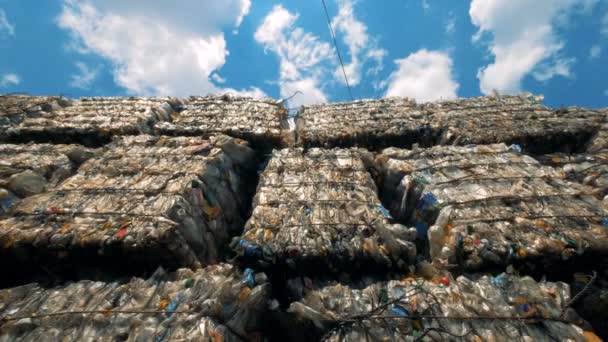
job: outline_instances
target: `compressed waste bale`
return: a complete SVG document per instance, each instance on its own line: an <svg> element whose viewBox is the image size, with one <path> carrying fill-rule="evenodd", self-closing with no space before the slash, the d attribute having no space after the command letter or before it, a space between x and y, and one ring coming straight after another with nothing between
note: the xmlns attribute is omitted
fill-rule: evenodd
<svg viewBox="0 0 608 342"><path fill-rule="evenodd" d="M46 115L52 111L69 105L71 101L59 96L38 96L16 95L0 95L0 128L4 129L13 125L19 124L22 121L27 117L40 117Z"/></svg>
<svg viewBox="0 0 608 342"><path fill-rule="evenodd" d="M20 198L26 197L41 193L47 189L56 185L75 172L78 166L87 159L94 155L95 150L76 145L24 144L26 145L0 144L0 214L6 213L16 202Z"/></svg>
<svg viewBox="0 0 608 342"><path fill-rule="evenodd" d="M0 139L10 142L24 142L29 141L63 143L80 143L85 145L98 147L110 141L111 136L147 133L151 133L155 122L170 119L170 115L182 104L179 100L172 98L107 97L84 97L79 100L70 101L70 105L52 110L39 115L26 115L18 122L9 126L0 133Z"/></svg>
<svg viewBox="0 0 608 342"><path fill-rule="evenodd" d="M118 269L123 272L143 272L161 265L169 268L190 267L217 262L223 255L232 237L241 233L253 188L251 175L255 176L255 154L245 141L224 136L213 137L206 139L191 137L158 137L142 135L120 138L107 149L105 153L84 163L76 174L49 191L23 200L14 208L13 217L0 221L1 264L17 263L22 266L17 271L34 271L41 264L57 273L87 270L93 265L116 272L115 265L123 260L130 262Z"/></svg>
<svg viewBox="0 0 608 342"><path fill-rule="evenodd" d="M412 263L416 253L415 245L411 242L415 237L415 231L398 224L392 224L390 215L377 198L376 187L362 160L364 151L335 149L329 150L314 148L307 151L293 148L273 151L272 157L261 176L253 203L253 212L246 225L242 237L233 239L233 245L241 260L277 270L282 269L299 273L319 272L325 270L331 273L345 270L378 272L392 268L406 267Z"/></svg>
<svg viewBox="0 0 608 342"><path fill-rule="evenodd" d="M220 264L193 271L189 269L181 269L171 274L165 274L160 268L150 279L133 278L127 282L120 281L106 282L84 280L46 289L35 283L13 288L0 290L0 327L0 341L80 340L91 341L175 341L179 340L214 341L247 341L262 337L263 319L271 303L270 287L263 273L255 274L248 270L244 274L231 265Z"/></svg>
<svg viewBox="0 0 608 342"><path fill-rule="evenodd" d="M608 256L608 226L607 212L594 196L594 189L564 180L564 172L540 164L537 160L517 152L518 146L494 145L474 145L465 147L439 146L428 149L408 150L386 149L377 159L382 170L383 198L396 217L417 229L419 240L428 241L430 257L434 260L444 261L469 269L478 269L482 267L504 267L512 263L540 268L560 268L568 260L574 267L590 267L585 261Z"/></svg>
<svg viewBox="0 0 608 342"><path fill-rule="evenodd" d="M588 111L547 108L541 104L543 97L525 93L519 95L511 96L497 95L466 99L462 99L425 104L423 106L432 116L431 127L444 131L438 143L447 145L489 144L496 143L517 144L521 146L523 150L533 153L545 153L557 151L573 151L583 149L586 142L597 130L600 124L596 119L592 121Z"/></svg>
<svg viewBox="0 0 608 342"><path fill-rule="evenodd" d="M456 279L449 277L441 281L427 281L422 278L407 278L385 282L379 282L363 288L351 287L337 283L309 291L302 300L291 304L288 311L308 328L302 332L310 334L311 327L326 341L385 341L388 335L392 341L441 341L445 340L482 341L598 341L597 337L572 309L567 309L571 296L569 286L561 282L537 282L530 277L521 277L503 273L496 276L482 276L477 279L460 276Z"/></svg>
<svg viewBox="0 0 608 342"><path fill-rule="evenodd" d="M182 111L173 113L171 117L171 122L158 122L155 127L161 134L172 135L188 135L207 136L220 133L239 138L264 146L282 146L284 142L282 136L282 128L286 125L287 113L281 102L271 99L257 99L246 97L238 97L227 94L222 96L192 96L186 100Z"/></svg>
<svg viewBox="0 0 608 342"><path fill-rule="evenodd" d="M365 100L350 102L304 106L299 113L296 130L299 144L305 147L345 147L358 146L372 148L381 148L391 146L409 147L414 143L425 145L433 145L438 133L430 128L430 116L414 100L407 98L387 98L378 100Z"/></svg>

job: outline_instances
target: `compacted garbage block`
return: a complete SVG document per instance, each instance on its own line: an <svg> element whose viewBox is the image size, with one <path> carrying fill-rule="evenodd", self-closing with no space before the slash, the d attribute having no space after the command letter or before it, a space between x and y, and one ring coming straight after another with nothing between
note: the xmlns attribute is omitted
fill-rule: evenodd
<svg viewBox="0 0 608 342"><path fill-rule="evenodd" d="M415 237L415 231L398 224L393 224L389 213L381 204L377 196L377 189L362 159L364 152L360 150L335 149L327 150L315 148L307 151L300 149L275 150L260 178L256 194L253 201L253 212L246 225L242 236L233 240L233 245L240 259L258 266L299 273L338 272L378 272L406 267L412 263L416 254L415 245L411 242Z"/></svg>
<svg viewBox="0 0 608 342"><path fill-rule="evenodd" d="M243 341L262 340L265 316L272 304L270 285L263 274L253 274L250 269L244 273L229 264L219 264L196 270L182 269L168 275L160 268L149 279L133 278L128 281L97 281L83 280L54 287L46 288L34 283L0 290L0 314L1 318L0 341L145 341Z"/></svg>
<svg viewBox="0 0 608 342"><path fill-rule="evenodd" d="M80 143L88 146L99 147L109 142L113 136L146 133L152 133L155 122L169 120L172 113L181 107L181 101L174 98L114 97L83 97L78 100L69 100L61 99L60 105L48 105L42 110L34 112L29 111L16 116L1 126L0 139L8 142L19 143L31 141L57 143Z"/></svg>
<svg viewBox="0 0 608 342"><path fill-rule="evenodd" d="M258 99L234 96L228 94L221 96L192 96L184 100L183 110L172 114L170 122L158 122L155 127L160 134L173 135L188 135L207 136L220 133L247 140L253 144L264 147L280 147L287 143L287 136L289 131L287 121L287 111L281 102L273 99Z"/></svg>
<svg viewBox="0 0 608 342"><path fill-rule="evenodd" d="M407 224L416 227L418 238L428 243L430 259L439 260L471 270L496 267L502 269L512 263L548 271L567 272L567 265L583 269L591 267L596 260L608 256L608 215L601 202L594 196L595 190L584 185L564 180L564 172L544 165L535 159L518 152L519 146L493 145L475 145L464 147L437 147L413 150L386 149L376 159L381 170L382 196L394 215Z"/></svg>
<svg viewBox="0 0 608 342"><path fill-rule="evenodd" d="M473 277L458 276L455 280L450 276L440 282L429 281L422 278L407 277L403 279L372 283L362 287L335 283L307 290L303 298L291 304L287 310L300 325L300 334L294 334L293 341L322 336L324 341L382 341L387 339L394 341L557 341L601 341L585 321L581 320L572 309L567 307L572 297L568 285L561 282L538 282L531 278L502 273L495 276L488 275Z"/></svg>
<svg viewBox="0 0 608 342"><path fill-rule="evenodd" d="M159 137L143 135L120 138L107 148L103 154L84 163L76 174L55 187L37 195L28 197L15 206L12 216L0 221L1 264L8 267L6 272L39 272L41 267L59 274L100 269L114 272L139 274L162 265L168 268L194 267L219 261L227 250L231 237L241 233L254 187L257 163L255 154L245 141L224 136L217 136L206 139L190 137Z"/></svg>
<svg viewBox="0 0 608 342"><path fill-rule="evenodd" d="M76 172L77 167L95 154L95 150L78 145L67 145L33 144L0 144L0 215L7 213L11 207L15 205L19 199L44 192L48 188L54 186Z"/></svg>

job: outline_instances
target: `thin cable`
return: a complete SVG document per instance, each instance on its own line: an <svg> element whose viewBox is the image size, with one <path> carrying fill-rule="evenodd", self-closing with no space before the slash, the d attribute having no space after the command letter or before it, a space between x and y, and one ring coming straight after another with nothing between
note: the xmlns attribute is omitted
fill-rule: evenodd
<svg viewBox="0 0 608 342"><path fill-rule="evenodd" d="M334 31L333 30L325 1L326 0L322 0L323 5L328 25L329 29L339 60L344 77L351 101L354 101L354 96L353 98L352 90L349 83L342 58L338 46Z"/></svg>

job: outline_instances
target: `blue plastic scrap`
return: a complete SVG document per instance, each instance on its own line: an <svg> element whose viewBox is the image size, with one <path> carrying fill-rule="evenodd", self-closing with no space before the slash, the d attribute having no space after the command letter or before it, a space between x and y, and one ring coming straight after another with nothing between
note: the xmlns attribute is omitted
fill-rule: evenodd
<svg viewBox="0 0 608 342"><path fill-rule="evenodd" d="M257 258L261 258L263 254L261 248L257 245L247 240L243 239L239 240L239 245L242 249L244 254L244 256Z"/></svg>
<svg viewBox="0 0 608 342"><path fill-rule="evenodd" d="M377 206L377 207L380 211L384 217L390 218L391 216L390 212L381 204Z"/></svg>
<svg viewBox="0 0 608 342"><path fill-rule="evenodd" d="M608 227L608 219L606 218L601 218L601 220L600 221L603 226Z"/></svg>
<svg viewBox="0 0 608 342"><path fill-rule="evenodd" d="M523 152L522 151L522 147L521 146L517 144L514 144L509 146L509 150L512 151L519 153Z"/></svg>
<svg viewBox="0 0 608 342"><path fill-rule="evenodd" d="M402 317L407 317L409 316L406 310L402 307L394 304L390 306L390 311L396 315Z"/></svg>
<svg viewBox="0 0 608 342"><path fill-rule="evenodd" d="M247 285L247 286L251 288L255 287L256 284L255 279L255 274L254 270L250 268L246 268L244 271L245 280L244 281Z"/></svg>
<svg viewBox="0 0 608 342"><path fill-rule="evenodd" d="M177 297L177 299L172 300L169 305L165 308L166 315L168 316L172 315L170 314L175 311L179 305L183 300L183 294L181 293L179 293Z"/></svg>

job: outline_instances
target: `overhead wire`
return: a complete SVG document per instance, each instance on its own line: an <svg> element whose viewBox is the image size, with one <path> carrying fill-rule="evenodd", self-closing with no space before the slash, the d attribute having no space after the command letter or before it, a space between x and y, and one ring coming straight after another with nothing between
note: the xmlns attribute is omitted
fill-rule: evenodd
<svg viewBox="0 0 608 342"><path fill-rule="evenodd" d="M352 91L345 69L343 61L337 42L336 38L335 33L332 26L325 0L322 0L322 2L324 9L329 29L332 40L339 60L344 77L346 85L351 101L355 101L353 96Z"/></svg>

